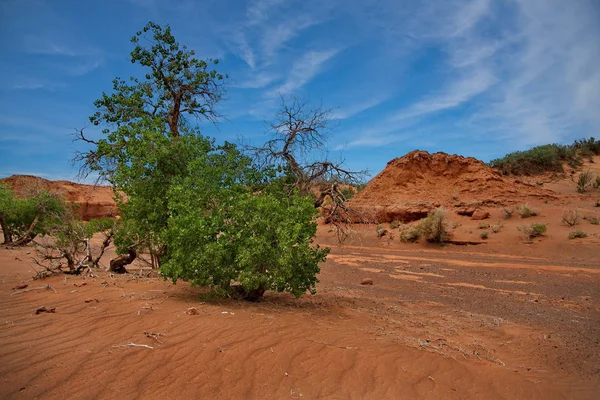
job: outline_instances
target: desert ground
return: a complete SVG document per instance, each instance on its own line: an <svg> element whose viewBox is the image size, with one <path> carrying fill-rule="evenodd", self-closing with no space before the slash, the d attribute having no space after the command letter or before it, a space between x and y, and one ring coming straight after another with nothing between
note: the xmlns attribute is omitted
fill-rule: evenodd
<svg viewBox="0 0 600 400"><path fill-rule="evenodd" d="M353 224L348 239L340 246L333 226L320 223L316 242L333 249L322 267L316 294L300 297L268 292L263 302L253 303L207 297L206 290L181 282L174 285L138 263L124 276L96 270L94 277L63 275L35 281L30 248L0 249L0 398L125 399L129 398L302 399L594 399L600 397L600 225L590 224L591 217L600 217L599 189L580 195L568 173L564 177L547 176L495 184L497 176L480 175L497 186L480 190L487 198L479 198L470 174L463 184L431 178L438 190L432 202L446 206L455 244L401 243L398 239L400 229L383 222L386 234L378 238L375 224ZM382 216L407 216L406 227L416 210L428 207L423 201L399 208L400 196L376 209ZM503 208L525 203L538 210L538 215L524 220L516 214L506 220ZM546 235L528 240L517 227L534 222L548 224ZM482 221L457 212L475 205L491 215ZM562 220L563 212L575 210L583 217L576 227L567 226ZM578 228L586 232L588 237L569 240L567 235ZM419 200L413 186L403 185L402 192ZM382 196L366 193L360 205ZM420 170L415 179L431 179L426 171ZM586 167L598 172L600 159ZM113 248L104 258L105 266L114 254ZM487 239L480 238L483 231L490 232ZM433 187L422 189L431 195Z"/></svg>

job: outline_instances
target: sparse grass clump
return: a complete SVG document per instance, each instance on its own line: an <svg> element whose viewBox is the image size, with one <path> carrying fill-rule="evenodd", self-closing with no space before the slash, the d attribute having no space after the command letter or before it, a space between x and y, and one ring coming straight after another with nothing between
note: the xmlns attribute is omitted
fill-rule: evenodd
<svg viewBox="0 0 600 400"><path fill-rule="evenodd" d="M501 229L503 226L503 224L501 223L497 223L491 226L492 233L498 233Z"/></svg>
<svg viewBox="0 0 600 400"><path fill-rule="evenodd" d="M418 226L413 226L408 228L401 231L400 230L399 237L401 242L408 243L414 243L420 240L421 234L420 230Z"/></svg>
<svg viewBox="0 0 600 400"><path fill-rule="evenodd" d="M427 241L437 243L445 243L450 237L446 221L446 211L438 207L437 209L429 213L427 217L420 222L419 229Z"/></svg>
<svg viewBox="0 0 600 400"><path fill-rule="evenodd" d="M487 231L483 231L482 233L481 231L480 238L484 240L488 239L489 234L488 233Z"/></svg>
<svg viewBox="0 0 600 400"><path fill-rule="evenodd" d="M588 235L584 232L580 230L578 230L570 233L569 232L568 239L570 239L571 240L577 238L586 238L587 236Z"/></svg>
<svg viewBox="0 0 600 400"><path fill-rule="evenodd" d="M583 172L579 174L577 181L577 190L579 193L583 193L592 188L594 180L594 177L592 172L588 170Z"/></svg>
<svg viewBox="0 0 600 400"><path fill-rule="evenodd" d="M504 218L506 219L510 219L512 216L515 210L514 208L502 208L502 211L505 213Z"/></svg>
<svg viewBox="0 0 600 400"><path fill-rule="evenodd" d="M570 226L574 226L578 224L580 219L580 215L578 211L570 210L565 212L564 212L562 216L562 221L566 224Z"/></svg>
<svg viewBox="0 0 600 400"><path fill-rule="evenodd" d="M522 219L523 218L527 218L531 217L536 216L538 215L537 211L534 208L527 205L520 205L522 206L517 206L516 209L519 213Z"/></svg>
<svg viewBox="0 0 600 400"><path fill-rule="evenodd" d="M389 232L385 229L384 228L383 224L378 224L376 228L376 233L378 238L380 238L384 236Z"/></svg>
<svg viewBox="0 0 600 400"><path fill-rule="evenodd" d="M490 224L484 222L480 222L478 225L478 229L485 229L490 228Z"/></svg>
<svg viewBox="0 0 600 400"><path fill-rule="evenodd" d="M600 220L597 216L591 215L589 215L583 218L587 220L587 221L594 225L598 225L600 224Z"/></svg>
<svg viewBox="0 0 600 400"><path fill-rule="evenodd" d="M547 229L547 225L542 223L534 223L530 225L523 225L517 228L522 232L530 239L531 239L542 236L546 233Z"/></svg>
<svg viewBox="0 0 600 400"><path fill-rule="evenodd" d="M390 223L390 229L395 229L400 227L402 223L400 221L396 220L395 220Z"/></svg>

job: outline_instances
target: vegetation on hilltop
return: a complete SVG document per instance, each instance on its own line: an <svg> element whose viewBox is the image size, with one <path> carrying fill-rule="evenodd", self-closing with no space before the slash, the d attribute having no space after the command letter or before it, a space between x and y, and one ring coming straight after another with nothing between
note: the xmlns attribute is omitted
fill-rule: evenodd
<svg viewBox="0 0 600 400"><path fill-rule="evenodd" d="M600 155L600 142L592 137L588 139L577 140L570 145L550 144L537 146L525 151L519 151L507 154L506 156L496 159L490 161L489 165L493 168L500 170L504 175L520 175L539 174L545 172L563 172L563 163L567 162L573 169L582 165L584 157L590 157L594 155Z"/></svg>

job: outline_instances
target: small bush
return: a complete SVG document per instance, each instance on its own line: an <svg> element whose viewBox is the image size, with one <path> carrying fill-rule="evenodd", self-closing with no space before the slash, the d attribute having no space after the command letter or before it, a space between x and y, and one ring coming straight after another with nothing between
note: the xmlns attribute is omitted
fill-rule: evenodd
<svg viewBox="0 0 600 400"><path fill-rule="evenodd" d="M515 210L514 208L509 208L511 209L506 208L502 208L502 210L505 214L504 218L506 219L510 219L512 216Z"/></svg>
<svg viewBox="0 0 600 400"><path fill-rule="evenodd" d="M523 205L521 206L517 206L517 210L522 218L527 218L531 217L536 216L538 215L536 210L533 208L527 205Z"/></svg>
<svg viewBox="0 0 600 400"><path fill-rule="evenodd" d="M600 187L600 176L597 176L595 182L595 187L598 188Z"/></svg>
<svg viewBox="0 0 600 400"><path fill-rule="evenodd" d="M484 222L480 222L478 225L478 229L485 229L490 228L490 224Z"/></svg>
<svg viewBox="0 0 600 400"><path fill-rule="evenodd" d="M446 212L440 208L437 209L429 213L427 217L420 222L419 228L427 241L437 243L445 243L450 237L446 221Z"/></svg>
<svg viewBox="0 0 600 400"><path fill-rule="evenodd" d="M584 232L580 230L578 230L570 233L569 232L568 239L570 239L571 240L577 238L586 238L587 236L588 235Z"/></svg>
<svg viewBox="0 0 600 400"><path fill-rule="evenodd" d="M493 233L498 233L501 229L503 226L503 224L499 223L498 223L491 226L491 229Z"/></svg>
<svg viewBox="0 0 600 400"><path fill-rule="evenodd" d="M597 216L591 215L589 215L584 218L590 222L590 224L596 225L598 225L600 224L600 220Z"/></svg>
<svg viewBox="0 0 600 400"><path fill-rule="evenodd" d="M420 229L416 226L414 226L409 228L402 230L399 234L400 241L406 243L414 243L420 240L421 234Z"/></svg>
<svg viewBox="0 0 600 400"><path fill-rule="evenodd" d="M547 228L546 224L538 223L534 223L530 225L523 225L517 228L526 235L530 239L541 236L545 234L547 230Z"/></svg>
<svg viewBox="0 0 600 400"><path fill-rule="evenodd" d="M481 231L480 238L484 240L489 238L488 237L489 235L487 231L483 231L482 233Z"/></svg>
<svg viewBox="0 0 600 400"><path fill-rule="evenodd" d="M574 226L578 224L579 223L580 215L577 211L569 210L571 211L566 211L562 216L562 221L568 225L570 226Z"/></svg>
<svg viewBox="0 0 600 400"><path fill-rule="evenodd" d="M454 221L451 226L452 229L456 229L461 226L461 223L457 221Z"/></svg>
<svg viewBox="0 0 600 400"><path fill-rule="evenodd" d="M580 173L578 177L577 184L577 190L579 193L583 193L589 189L590 189L594 180L594 177L591 171L585 171L581 173Z"/></svg>
<svg viewBox="0 0 600 400"><path fill-rule="evenodd" d="M384 236L389 232L385 229L384 228L382 224L378 224L376 228L376 233L378 238L380 238Z"/></svg>
<svg viewBox="0 0 600 400"><path fill-rule="evenodd" d="M396 220L395 220L390 223L390 229L395 229L400 227L402 223L400 221Z"/></svg>

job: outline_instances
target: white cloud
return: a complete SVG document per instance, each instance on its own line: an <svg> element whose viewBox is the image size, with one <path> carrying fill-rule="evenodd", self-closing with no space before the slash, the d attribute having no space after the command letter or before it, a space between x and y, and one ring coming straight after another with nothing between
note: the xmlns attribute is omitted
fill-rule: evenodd
<svg viewBox="0 0 600 400"><path fill-rule="evenodd" d="M65 82L42 79L34 77L28 77L26 78L16 79L10 88L17 90L48 90L52 91L66 86Z"/></svg>
<svg viewBox="0 0 600 400"><path fill-rule="evenodd" d="M390 97L388 96L383 96L379 95L371 98L366 99L342 108L337 109L332 112L331 117L333 119L341 120L346 119L370 109L377 106L382 103Z"/></svg>
<svg viewBox="0 0 600 400"><path fill-rule="evenodd" d="M471 100L476 96L488 90L497 80L490 71L485 69L480 70L470 71L451 83L448 87L436 94L430 95L424 99L402 110L390 119L397 121L409 118L418 117L450 109L461 105Z"/></svg>
<svg viewBox="0 0 600 400"><path fill-rule="evenodd" d="M288 75L287 79L283 84L269 92L270 97L289 94L302 87L313 79L316 75L322 71L325 63L339 53L341 49L331 49L333 50L321 51L310 51L306 53L294 63Z"/></svg>

